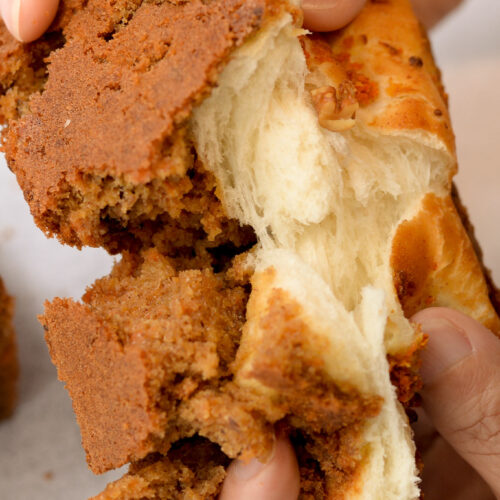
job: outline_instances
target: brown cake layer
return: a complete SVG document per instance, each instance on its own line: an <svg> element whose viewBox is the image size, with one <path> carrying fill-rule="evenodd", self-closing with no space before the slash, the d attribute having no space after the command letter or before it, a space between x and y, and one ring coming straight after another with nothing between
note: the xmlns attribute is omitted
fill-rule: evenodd
<svg viewBox="0 0 500 500"><path fill-rule="evenodd" d="M195 437L177 442L166 456L152 454L142 460L131 465L127 474L118 480L109 484L103 492L89 500L216 500L221 491L229 460L217 445L199 437ZM298 455L300 472L302 480L299 500L315 500L326 497L326 483L324 474L319 467L318 463L306 449L303 436L295 435L291 438ZM335 455L337 450L332 444L332 450L324 450ZM326 456L324 462L328 461Z"/></svg>
<svg viewBox="0 0 500 500"><path fill-rule="evenodd" d="M43 92L33 96L21 120L10 122L6 136L6 151L9 165L16 174L37 223L48 235L57 235L63 242L73 245L103 246L114 252L134 247L133 243L151 245L149 234L164 226L188 229L196 233L194 240L204 237L211 241L216 237L227 242L233 241L234 223L225 235L223 229L229 224L213 191L213 180L209 179L206 186L192 181L200 172L184 125L193 107L208 94L232 50L268 20L282 12L285 6L278 0L247 0L164 2L89 0L85 6L66 16L63 31L63 47L48 56L48 79L45 68L31 77L36 82L27 86L30 91L44 87ZM11 67L15 63L28 72L32 66L45 65L36 51L45 52L48 36L25 50L10 39L16 53L12 57ZM14 80L10 92L19 94L20 107L26 106L25 98L29 92ZM67 2L63 1L63 9L68 10Z"/></svg>
<svg viewBox="0 0 500 500"><path fill-rule="evenodd" d="M260 351L253 375L277 392L274 398L259 396L235 382L234 376L238 366L237 353L249 292L248 273L239 259L219 274L210 270L178 270L178 264L151 248L140 256L126 254L109 277L97 281L83 297L83 303L59 299L47 304L43 321L52 358L71 396L91 468L97 473L141 459L154 452L167 453L171 445L180 439L199 434L218 444L229 458L267 457L272 445L275 426L285 427L302 451L299 458L303 461L305 488L322 488L345 485L352 479L359 464L360 454L358 439L363 422L379 413L380 401L377 397L365 398L353 389L343 393L323 372L322 361L307 356L303 346L308 340L308 331L288 297L275 294L269 314L262 318L268 332L268 343ZM320 480L307 486L313 470Z"/></svg>
<svg viewBox="0 0 500 500"><path fill-rule="evenodd" d="M229 366L234 357L245 316L245 309L248 293L244 285L231 280L226 274L216 275L210 270L193 270L178 272L174 264L155 250L149 250L140 257L126 253L108 278L97 281L83 298L83 304L57 299L47 306L44 322L47 329L47 339L52 357L71 395L91 467L98 472L142 458L149 452L168 448L171 442L194 432L193 423L181 418L184 413L187 419L196 418L194 409L180 407L179 403L185 400L191 405L194 397L201 401L213 388L223 384L230 373Z"/></svg>
<svg viewBox="0 0 500 500"><path fill-rule="evenodd" d="M226 474L225 469L229 461L218 446L198 437L180 442L169 451L168 456L152 455L141 461L132 465L128 474L119 480L108 485L105 491L90 500L155 500L159 499L180 500L215 500L219 494L222 482Z"/></svg>
<svg viewBox="0 0 500 500"><path fill-rule="evenodd" d="M17 387L18 371L17 350L12 322L13 308L13 300L7 294L5 288L0 278L0 419L8 417L12 414L17 400Z"/></svg>
<svg viewBox="0 0 500 500"><path fill-rule="evenodd" d="M64 37L61 32L75 12L85 4L87 0L64 0L61 4L56 18L47 32L41 39L33 43L26 44L18 42L7 30L2 20L0 20L0 123L4 124L8 121L18 118L29 111L29 98L32 94L42 90L47 79L48 72L46 59L52 51L64 45Z"/></svg>

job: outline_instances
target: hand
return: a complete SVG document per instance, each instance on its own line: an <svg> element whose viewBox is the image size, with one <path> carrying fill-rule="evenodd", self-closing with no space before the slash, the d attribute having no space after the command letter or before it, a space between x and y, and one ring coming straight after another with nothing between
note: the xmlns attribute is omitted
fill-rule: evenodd
<svg viewBox="0 0 500 500"><path fill-rule="evenodd" d="M364 5L366 0L302 0L302 6L304 13L304 26L313 31L332 31L343 27L353 20L360 11ZM428 28L433 26L462 2L462 0L411 0L416 14L423 24Z"/></svg>
<svg viewBox="0 0 500 500"><path fill-rule="evenodd" d="M7 27L14 37L23 42L30 42L41 36L50 25L55 16L60 0L0 0L0 13ZM304 26L314 31L329 31L341 28L350 22L361 10L366 0L303 0L302 5L304 12ZM463 0L412 0L417 15L428 28L432 26L459 4Z"/></svg>
<svg viewBox="0 0 500 500"><path fill-rule="evenodd" d="M59 0L0 0L0 13L7 27L14 37L20 41L25 42L30 42L38 38L45 32L52 22L56 14L59 3Z"/></svg>
<svg viewBox="0 0 500 500"><path fill-rule="evenodd" d="M449 498L456 500L487 500L494 499L492 491L500 498L500 340L480 324L459 312L442 308L434 308L420 312L413 318L429 336L428 345L422 355L422 376L425 386L422 392L424 413L416 427L416 438L424 460L424 467L422 487L426 500ZM220 500L238 499L245 500L256 498L263 500L292 500L298 498L298 474L296 462L289 444L282 439L277 442L273 458L265 465L254 462L247 466L237 462L230 467Z"/></svg>
<svg viewBox="0 0 500 500"><path fill-rule="evenodd" d="M423 362L421 372L424 383L423 397L424 418L416 427L416 438L424 445L421 450L424 458L423 488L426 500L449 498L456 500L479 500L494 499L491 490L500 498L500 340L480 324L459 312L442 308L434 308L419 312L412 320L421 324L423 331L429 335L428 347L423 353ZM432 433L432 428L426 420L427 416L437 431ZM487 482L481 481L479 474Z"/></svg>
<svg viewBox="0 0 500 500"><path fill-rule="evenodd" d="M302 0L302 6L304 17L304 27L314 31L331 31L339 29L343 27L353 20L363 7L367 0Z"/></svg>

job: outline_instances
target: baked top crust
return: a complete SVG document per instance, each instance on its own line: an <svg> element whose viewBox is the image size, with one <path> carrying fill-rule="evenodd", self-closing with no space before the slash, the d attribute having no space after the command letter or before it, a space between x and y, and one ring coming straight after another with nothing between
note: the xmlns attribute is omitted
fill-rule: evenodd
<svg viewBox="0 0 500 500"><path fill-rule="evenodd" d="M131 466L128 474L107 486L106 490L90 500L139 500L165 498L172 500L180 500L188 498L192 500L209 500L217 497L226 474L225 468L229 461L216 445L200 438L181 441L165 456L154 454Z"/></svg>
<svg viewBox="0 0 500 500"><path fill-rule="evenodd" d="M343 30L328 37L330 43L339 54L345 54L348 58L348 64L361 66L361 71L376 82L379 90L379 97L360 110L360 118L370 125L388 133L407 131L426 133L442 141L451 156L455 159L455 143L447 103L447 97L441 79L440 72L435 63L428 38L425 30L413 13L411 3L407 1L385 0L370 0L355 21ZM450 177L455 173L456 165L453 161Z"/></svg>
<svg viewBox="0 0 500 500"><path fill-rule="evenodd" d="M1 20L0 23L0 122L4 124L9 121L18 118L29 110L28 100L32 94L41 90L47 78L47 63L46 59L53 50L61 47L64 43L62 31L76 11L81 9L86 0L66 0L61 3L56 17L43 38L34 43L27 44L21 43L14 39Z"/></svg>
<svg viewBox="0 0 500 500"><path fill-rule="evenodd" d="M42 94L34 96L30 102L30 112L9 127L6 150L10 166L16 173L23 189L35 201L30 205L36 218L42 216L53 203L67 183L76 183L87 174L120 176L135 183L144 183L153 178L185 174L185 166L172 151L176 143L175 132L188 117L193 106L208 93L230 52L270 18L278 14L283 7L279 1L253 0L202 1L152 3L94 0L75 12L62 31L67 42L49 57L49 75Z"/></svg>
<svg viewBox="0 0 500 500"><path fill-rule="evenodd" d="M433 306L450 307L461 311L473 317L495 333L500 335L500 321L495 309L497 305L489 300L490 291L485 280L483 270L451 197L441 198L429 193L423 201L421 209L415 217L402 223L397 230L393 240L391 262L394 273L394 281L405 315L409 318L422 309Z"/></svg>

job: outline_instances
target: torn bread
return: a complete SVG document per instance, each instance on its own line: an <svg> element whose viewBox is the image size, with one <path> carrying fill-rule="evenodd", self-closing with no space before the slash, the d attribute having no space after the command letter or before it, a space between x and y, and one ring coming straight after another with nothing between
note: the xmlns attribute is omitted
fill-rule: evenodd
<svg viewBox="0 0 500 500"><path fill-rule="evenodd" d="M95 283L79 303L63 298L48 304L43 320L52 357L72 398L90 466L96 473L144 459L167 477L173 470L167 457L178 441L200 435L219 445L226 458L267 458L276 428L289 434L298 453L303 498L417 499L419 495L415 450L405 410L419 386L417 353L426 340L408 317L428 305L446 305L464 311L499 333L500 324L479 262L450 195L456 160L445 95L427 41L406 0L369 1L359 16L342 32L313 36L300 29L300 12L296 5L275 1L118 2L91 0L72 15L63 29L65 44L49 56L48 76L41 93L34 94L5 132L6 153L39 227L67 244L101 246L124 255L110 275ZM103 498L118 498L141 469L136 467Z"/></svg>

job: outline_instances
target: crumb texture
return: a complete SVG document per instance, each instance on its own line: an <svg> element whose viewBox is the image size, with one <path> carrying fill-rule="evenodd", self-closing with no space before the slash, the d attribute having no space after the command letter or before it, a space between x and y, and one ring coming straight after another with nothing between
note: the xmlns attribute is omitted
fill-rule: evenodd
<svg viewBox="0 0 500 500"><path fill-rule="evenodd" d="M16 174L37 223L49 235L57 235L64 242L73 245L105 246L113 253L130 246L130 239L145 237L149 227L138 234L147 221L157 225L189 226L195 232L200 228L206 229L210 240L215 236L202 220L203 216L193 202L192 197L213 197L212 191L202 192L202 183L193 191L194 161L192 147L184 125L193 107L208 94L231 51L238 46L269 17L281 9L279 2L251 0L160 2L89 0L82 9L64 1L59 37L61 48L57 51L49 42L51 34L28 48L7 39L14 53L6 59L11 74L16 63L21 69L9 80L7 71L5 86L21 107L30 107L19 120L10 122L5 134L7 159L11 168ZM223 214L211 210L212 219L223 225ZM17 113L6 108L4 114L13 119ZM195 220L185 221L192 213ZM28 102L25 96L33 94Z"/></svg>
<svg viewBox="0 0 500 500"><path fill-rule="evenodd" d="M363 396L353 389L338 387L325 376L323 361L308 352L311 333L300 319L300 306L281 294L273 296L268 315L261 320L270 340L258 353L259 363L254 366L255 376L277 394L264 396L241 384L236 374L241 365L237 358L250 289L249 272L240 256L221 272L178 269L177 264L151 248L140 256L127 254L108 277L96 282L83 297L83 304L57 298L47 306L43 321L52 358L72 398L90 465L96 473L139 460L154 452L166 453L176 441L198 434L218 444L226 456L233 458L267 457L271 450L275 424L296 436L297 449L305 452L303 470L317 475L316 487L329 491L350 485L359 464L362 421L379 414L381 398ZM309 491L313 486L306 481L302 489ZM337 436L330 444L326 436Z"/></svg>
<svg viewBox="0 0 500 500"><path fill-rule="evenodd" d="M126 254L109 277L96 282L79 303L58 299L48 306L43 320L47 329L47 339L52 357L59 369L59 377L65 381L72 397L91 467L98 472L142 458L150 451L165 449L178 438L195 433L201 425L196 419L199 414L214 426L217 415L203 415L203 401L210 398L211 393L229 374L229 364L234 357L245 316L245 307L248 293L244 285L232 281L227 274L217 275L208 269L177 271L174 264L153 249L140 256ZM191 409L191 405L198 406L198 411ZM225 398L231 403L231 394Z"/></svg>
<svg viewBox="0 0 500 500"><path fill-rule="evenodd" d="M129 473L117 481L108 485L105 491L90 500L214 500L218 497L225 474L225 468L228 464L228 459L215 444L203 439L194 438L179 442L170 451L167 456L151 455L142 461L131 465Z"/></svg>

